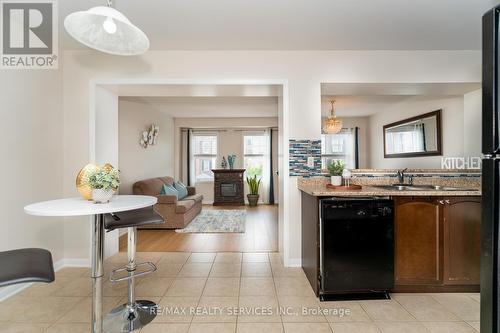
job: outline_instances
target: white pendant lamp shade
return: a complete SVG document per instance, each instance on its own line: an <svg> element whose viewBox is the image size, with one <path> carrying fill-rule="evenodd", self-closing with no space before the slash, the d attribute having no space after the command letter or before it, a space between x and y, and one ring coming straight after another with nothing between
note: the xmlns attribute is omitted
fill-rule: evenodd
<svg viewBox="0 0 500 333"><path fill-rule="evenodd" d="M111 7L101 6L94 7L86 11L75 12L69 15L65 18L64 25L67 32L75 39L81 43L91 48L107 53L118 55L137 55L146 52L149 48L149 40L145 34L137 27L132 24L122 13Z"/></svg>

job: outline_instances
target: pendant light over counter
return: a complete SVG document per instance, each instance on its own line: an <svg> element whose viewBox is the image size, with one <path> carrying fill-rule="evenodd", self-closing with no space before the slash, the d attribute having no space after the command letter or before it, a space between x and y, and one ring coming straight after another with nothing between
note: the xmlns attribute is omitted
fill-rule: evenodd
<svg viewBox="0 0 500 333"><path fill-rule="evenodd" d="M72 13L67 16L64 21L64 25L67 32L75 39L79 42L93 49L103 52L115 55L138 55L144 53L149 49L150 43L148 38L144 32L130 22L127 17L117 10L111 7L112 1L108 0L106 6L93 7L86 11L81 11Z"/></svg>
<svg viewBox="0 0 500 333"><path fill-rule="evenodd" d="M335 134L339 133L342 129L342 120L338 119L335 112L334 106L335 100L331 100L330 102L331 104L331 108L330 115L323 125L323 133L326 134Z"/></svg>

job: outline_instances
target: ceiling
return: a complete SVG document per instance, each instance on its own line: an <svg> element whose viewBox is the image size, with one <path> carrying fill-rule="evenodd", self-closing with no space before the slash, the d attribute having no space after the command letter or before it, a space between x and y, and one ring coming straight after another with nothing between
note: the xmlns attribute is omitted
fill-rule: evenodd
<svg viewBox="0 0 500 333"><path fill-rule="evenodd" d="M215 1L199 0L115 0L115 6L150 37L152 50L366 50L479 50L481 46L481 17L484 12L496 5L498 1L488 0L279 0L219 0ZM105 4L106 0L65 0L59 2L61 45L63 49L78 49L85 48L70 38L63 28L63 17L74 11L85 10L91 7Z"/></svg>

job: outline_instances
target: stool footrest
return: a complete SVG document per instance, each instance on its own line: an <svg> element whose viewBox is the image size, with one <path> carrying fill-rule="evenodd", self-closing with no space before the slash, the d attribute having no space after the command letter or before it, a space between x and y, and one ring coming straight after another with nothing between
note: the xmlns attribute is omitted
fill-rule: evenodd
<svg viewBox="0 0 500 333"><path fill-rule="evenodd" d="M130 270L126 267L121 268L113 270L111 273L109 280L114 283L129 280L133 278L149 274L155 272L157 269L156 265L155 265L151 262L143 262L145 263L141 263L137 264L135 269L134 270ZM122 277L118 278L117 279L116 274L122 272L126 272L130 273L129 275ZM145 270L140 272L137 272L138 267L148 266L149 267Z"/></svg>

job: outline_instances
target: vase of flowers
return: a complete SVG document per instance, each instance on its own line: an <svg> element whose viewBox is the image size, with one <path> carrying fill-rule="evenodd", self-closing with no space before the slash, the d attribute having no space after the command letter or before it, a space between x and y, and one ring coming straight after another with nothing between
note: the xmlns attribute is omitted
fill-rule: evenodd
<svg viewBox="0 0 500 333"><path fill-rule="evenodd" d="M344 161L340 160L334 160L328 165L328 169L330 174L331 182L332 185L337 186L341 186L342 184L342 174L345 167Z"/></svg>
<svg viewBox="0 0 500 333"><path fill-rule="evenodd" d="M92 190L92 199L94 203L108 203L111 199L115 192L118 188L120 183L119 170L111 167L100 167L89 175L88 183Z"/></svg>

